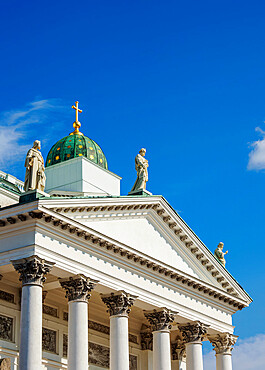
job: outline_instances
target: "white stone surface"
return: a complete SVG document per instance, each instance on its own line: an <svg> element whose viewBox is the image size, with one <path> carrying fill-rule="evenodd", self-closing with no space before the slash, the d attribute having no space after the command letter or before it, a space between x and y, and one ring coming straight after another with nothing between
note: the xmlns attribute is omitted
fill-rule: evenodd
<svg viewBox="0 0 265 370"><path fill-rule="evenodd" d="M232 357L230 353L219 353L221 354L216 354L216 370L232 370Z"/></svg>
<svg viewBox="0 0 265 370"><path fill-rule="evenodd" d="M171 370L171 364L170 343L170 331L168 330L161 330L159 331L154 331L153 334L153 370Z"/></svg>
<svg viewBox="0 0 265 370"><path fill-rule="evenodd" d="M200 342L191 342L186 344L186 356L187 354L186 364L187 370L203 370L203 364L202 347L202 343Z"/></svg>
<svg viewBox="0 0 265 370"><path fill-rule="evenodd" d="M69 307L68 335L68 370L84 370L88 369L88 303L84 301L80 300L81 301L69 301L68 305Z"/></svg>
<svg viewBox="0 0 265 370"><path fill-rule="evenodd" d="M75 158L69 160L46 168L45 173L47 178L46 183L45 192L52 192L54 193L62 191L77 192L82 193L85 195L101 196L108 195L120 195L120 182L121 178L115 174L103 168L83 156Z"/></svg>
<svg viewBox="0 0 265 370"><path fill-rule="evenodd" d="M128 330L128 315L116 315L110 316L110 370L129 370L129 353Z"/></svg>
<svg viewBox="0 0 265 370"><path fill-rule="evenodd" d="M38 285L24 285L22 288L21 313L20 340L20 349L19 366L19 370L41 370L42 348L42 287Z"/></svg>

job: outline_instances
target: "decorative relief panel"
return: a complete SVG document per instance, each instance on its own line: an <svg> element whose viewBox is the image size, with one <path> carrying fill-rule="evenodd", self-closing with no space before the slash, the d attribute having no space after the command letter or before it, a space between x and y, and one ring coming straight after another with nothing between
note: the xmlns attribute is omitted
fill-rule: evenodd
<svg viewBox="0 0 265 370"><path fill-rule="evenodd" d="M63 314L63 320L68 321L68 312L64 311Z"/></svg>
<svg viewBox="0 0 265 370"><path fill-rule="evenodd" d="M89 342L88 345L88 352L89 364L93 364L101 367L109 369L110 363L110 350L109 348L95 343ZM129 369L132 370L137 370L137 356L133 355L129 355ZM68 342L68 336L67 334L63 334L63 356L67 358Z"/></svg>
<svg viewBox="0 0 265 370"><path fill-rule="evenodd" d="M0 339L10 341L14 340L13 339L13 334L12 336L13 328L13 318L11 318L6 316L0 315Z"/></svg>
<svg viewBox="0 0 265 370"><path fill-rule="evenodd" d="M54 317L58 317L58 312L57 308L56 308L43 304L43 313Z"/></svg>
<svg viewBox="0 0 265 370"><path fill-rule="evenodd" d="M14 303L14 294L13 294L0 290L0 299L6 301L10 303Z"/></svg>
<svg viewBox="0 0 265 370"><path fill-rule="evenodd" d="M4 358L0 360L0 370L11 370L11 362L10 358Z"/></svg>
<svg viewBox="0 0 265 370"><path fill-rule="evenodd" d="M42 328L42 347L43 351L48 351L54 353L56 353L56 340L57 332L53 330L45 328Z"/></svg>
<svg viewBox="0 0 265 370"><path fill-rule="evenodd" d="M67 357L68 345L68 336L67 334L63 334L63 356L66 357Z"/></svg>

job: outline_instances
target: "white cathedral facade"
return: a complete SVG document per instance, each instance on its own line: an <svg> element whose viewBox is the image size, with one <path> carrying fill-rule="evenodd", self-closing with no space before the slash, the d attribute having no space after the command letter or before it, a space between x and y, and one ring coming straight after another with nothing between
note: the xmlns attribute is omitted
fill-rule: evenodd
<svg viewBox="0 0 265 370"><path fill-rule="evenodd" d="M154 195L144 191L134 195L120 195L120 177L108 170L106 159L102 150L95 142L77 131L58 141L51 149L46 160L46 182L45 193L33 191L24 194L22 181L0 171L0 369L39 370L43 369L96 370L104 369L123 370L203 370L202 347L205 341L210 341L216 354L216 370L232 370L232 348L236 341L232 319L233 314L252 303L249 296L163 197Z"/></svg>

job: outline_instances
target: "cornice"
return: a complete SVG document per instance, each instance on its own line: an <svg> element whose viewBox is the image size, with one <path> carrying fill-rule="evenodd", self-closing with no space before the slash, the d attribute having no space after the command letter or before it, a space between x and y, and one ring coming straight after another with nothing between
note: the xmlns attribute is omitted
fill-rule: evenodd
<svg viewBox="0 0 265 370"><path fill-rule="evenodd" d="M165 277L173 282L180 284L191 290L197 291L199 294L203 293L215 301L224 302L229 306L240 310L248 305L245 301L232 295L231 293L223 291L209 284L205 283L194 277L177 270L174 270L168 266L159 263L151 259L144 255L132 250L126 246L86 226L53 211L40 206L39 208L32 211L21 213L12 216L12 220L7 220L10 218L1 219L0 225L0 229L8 225L12 225L26 222L30 220L40 221L48 224L54 227L59 228L64 232L69 233L76 237L80 238L91 243L99 248L115 254L121 258L130 260L130 262L150 270ZM155 204L149 207L156 211L159 210L159 205ZM139 204L142 208L149 205Z"/></svg>

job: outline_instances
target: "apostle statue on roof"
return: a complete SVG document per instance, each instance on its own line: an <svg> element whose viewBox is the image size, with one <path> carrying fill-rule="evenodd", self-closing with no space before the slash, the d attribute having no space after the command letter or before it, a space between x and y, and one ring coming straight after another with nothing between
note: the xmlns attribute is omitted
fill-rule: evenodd
<svg viewBox="0 0 265 370"><path fill-rule="evenodd" d="M146 149L142 148L137 155L135 159L135 168L137 172L137 178L131 192L135 192L134 191L146 189L146 183L148 180L148 173L147 169L149 165L148 160L144 158L146 153Z"/></svg>
<svg viewBox="0 0 265 370"><path fill-rule="evenodd" d="M215 250L214 255L219 262L225 267L226 261L224 257L228 252L229 251L223 252L223 248L224 244L223 242L220 242Z"/></svg>
<svg viewBox="0 0 265 370"><path fill-rule="evenodd" d="M25 162L26 172L25 178L24 187L25 192L32 190L37 190L44 191L46 178L44 171L45 170L44 165L44 161L41 153L39 150L41 149L41 145L39 140L35 140L32 148L28 151Z"/></svg>

